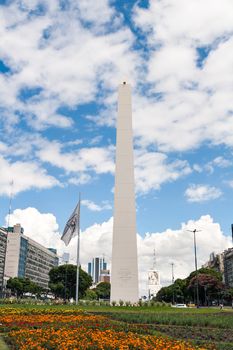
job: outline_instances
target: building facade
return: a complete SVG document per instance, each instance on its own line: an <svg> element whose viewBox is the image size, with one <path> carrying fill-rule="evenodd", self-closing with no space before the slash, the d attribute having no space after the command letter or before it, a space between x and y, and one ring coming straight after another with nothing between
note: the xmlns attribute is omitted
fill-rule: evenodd
<svg viewBox="0 0 233 350"><path fill-rule="evenodd" d="M88 273L92 278L94 284L98 284L100 282L101 272L101 271L106 270L107 270L107 264L104 260L104 258L103 258L96 257L92 259L92 262L89 262L88 265Z"/></svg>
<svg viewBox="0 0 233 350"><path fill-rule="evenodd" d="M224 251L224 277L225 283L227 288L233 288L233 248L229 248L229 249Z"/></svg>
<svg viewBox="0 0 233 350"><path fill-rule="evenodd" d="M203 267L208 268L214 269L215 270L223 275L223 276L224 277L224 253L216 254L213 251L210 255L209 261L204 264ZM223 278L223 280L225 279Z"/></svg>
<svg viewBox="0 0 233 350"><path fill-rule="evenodd" d="M110 283L110 270L101 270L100 273L100 282L105 282Z"/></svg>
<svg viewBox="0 0 233 350"><path fill-rule="evenodd" d="M5 261L6 250L7 242L7 230L3 228L0 228L0 297L2 296L3 292L4 275Z"/></svg>
<svg viewBox="0 0 233 350"><path fill-rule="evenodd" d="M8 228L8 232L7 245L6 250L5 267L4 271L5 279L9 279L11 277L24 277L29 279L34 282L38 285L43 288L48 289L49 276L49 272L54 266L58 266L58 257L55 250L51 248L46 248L28 237L24 235L22 227L18 224L12 228Z"/></svg>

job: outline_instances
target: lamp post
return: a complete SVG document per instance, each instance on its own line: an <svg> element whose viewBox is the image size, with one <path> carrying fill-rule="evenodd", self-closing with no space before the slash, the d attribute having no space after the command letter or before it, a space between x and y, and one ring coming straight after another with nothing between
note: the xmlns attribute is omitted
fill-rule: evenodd
<svg viewBox="0 0 233 350"><path fill-rule="evenodd" d="M68 263L66 260L65 265L65 281L64 296L64 301L66 304L67 291L66 293L67 287L67 263Z"/></svg>
<svg viewBox="0 0 233 350"><path fill-rule="evenodd" d="M205 299L205 306L207 306L207 285L204 285Z"/></svg>
<svg viewBox="0 0 233 350"><path fill-rule="evenodd" d="M194 236L194 250L195 264L196 280L196 293L197 309L199 306L199 291L198 278L197 261L197 257L196 240L196 232L200 232L202 230L193 229L195 230L188 230L186 231L193 232Z"/></svg>

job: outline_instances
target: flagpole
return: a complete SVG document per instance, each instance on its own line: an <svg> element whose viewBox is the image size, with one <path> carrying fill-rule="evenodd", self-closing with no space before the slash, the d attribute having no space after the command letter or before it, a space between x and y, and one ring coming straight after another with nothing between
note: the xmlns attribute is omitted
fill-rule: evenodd
<svg viewBox="0 0 233 350"><path fill-rule="evenodd" d="M78 222L78 230L77 247L77 265L76 282L76 305L78 304L78 300L79 284L79 263L80 247L80 210L81 200L81 196L79 192L79 205Z"/></svg>

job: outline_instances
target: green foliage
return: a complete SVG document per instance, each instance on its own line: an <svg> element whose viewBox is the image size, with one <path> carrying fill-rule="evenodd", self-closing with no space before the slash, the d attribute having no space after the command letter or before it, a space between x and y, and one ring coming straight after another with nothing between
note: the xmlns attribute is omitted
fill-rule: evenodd
<svg viewBox="0 0 233 350"><path fill-rule="evenodd" d="M109 299L110 297L110 290L111 286L110 283L106 282L100 282L96 287L94 290L96 293L98 298L103 299Z"/></svg>
<svg viewBox="0 0 233 350"><path fill-rule="evenodd" d="M213 269L209 268L201 268L198 270L198 274L204 274L212 276L216 278L217 280L222 281L222 274L219 272ZM191 272L189 276L188 276L186 280L187 280L187 284L189 284L190 280L195 276L196 276L196 272L194 271L192 272Z"/></svg>
<svg viewBox="0 0 233 350"><path fill-rule="evenodd" d="M97 298L97 294L94 290L90 289L87 289L84 296L84 300L96 300Z"/></svg>
<svg viewBox="0 0 233 350"><path fill-rule="evenodd" d="M195 287L196 283L196 271L194 271L185 279L179 279L175 280L174 284L170 285L171 286L161 288L161 289L156 296L155 300L158 301L172 302L179 303L187 303L194 300ZM223 291L224 287L222 283L222 278L221 274L213 269L205 268L198 269L199 297L200 301L203 305L209 297L210 302L210 300L218 299L220 295L219 293Z"/></svg>
<svg viewBox="0 0 233 350"><path fill-rule="evenodd" d="M54 295L57 297L69 299L71 298L75 298L76 292L76 282L77 266L70 264L62 265L52 268L49 273L50 280L49 283L49 287ZM87 289L91 286L92 282L92 278L84 271L79 266L79 298L83 298Z"/></svg>
<svg viewBox="0 0 233 350"><path fill-rule="evenodd" d="M43 288L42 288L28 278L16 277L12 278L10 278L7 282L7 286L6 284L7 289L10 289L12 293L18 297L22 297L24 294L25 293L30 293L38 296L43 292Z"/></svg>

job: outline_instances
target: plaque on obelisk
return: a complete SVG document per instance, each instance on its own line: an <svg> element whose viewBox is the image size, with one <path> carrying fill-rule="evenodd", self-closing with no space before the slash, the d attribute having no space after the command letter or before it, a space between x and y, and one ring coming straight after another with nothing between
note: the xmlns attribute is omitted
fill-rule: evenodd
<svg viewBox="0 0 233 350"><path fill-rule="evenodd" d="M137 250L136 223L135 195L134 174L133 147L132 117L131 100L131 85L124 83L119 86L118 95L117 139L116 142L116 157L115 180L114 203L113 237L112 250L111 286L111 301L129 301L132 303L138 302L139 297L138 288L138 273Z"/></svg>

